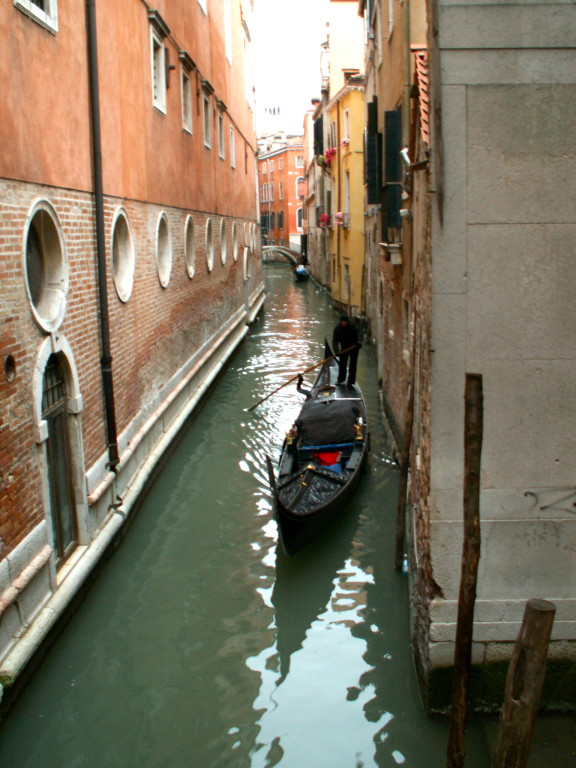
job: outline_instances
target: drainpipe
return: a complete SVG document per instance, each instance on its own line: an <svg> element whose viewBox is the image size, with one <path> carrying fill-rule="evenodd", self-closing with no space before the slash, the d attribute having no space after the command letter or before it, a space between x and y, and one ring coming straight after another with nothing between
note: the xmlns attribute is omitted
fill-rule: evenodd
<svg viewBox="0 0 576 768"><path fill-rule="evenodd" d="M107 467L116 474L119 461L112 372L112 365L106 272L106 261L102 172L102 155L99 101L99 91L95 0L86 0L88 57L90 94L90 113L91 125L94 195L96 226L96 239L101 349L101 366L106 422L108 455L109 459Z"/></svg>

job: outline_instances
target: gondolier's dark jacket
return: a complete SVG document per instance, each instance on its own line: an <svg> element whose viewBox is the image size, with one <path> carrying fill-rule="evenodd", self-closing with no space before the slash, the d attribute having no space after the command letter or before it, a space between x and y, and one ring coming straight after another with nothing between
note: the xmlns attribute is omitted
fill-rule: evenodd
<svg viewBox="0 0 576 768"><path fill-rule="evenodd" d="M335 328L333 334L333 350L337 353L340 351L361 343L364 337L362 332L352 320L348 320L348 323L346 327L341 326L339 322Z"/></svg>

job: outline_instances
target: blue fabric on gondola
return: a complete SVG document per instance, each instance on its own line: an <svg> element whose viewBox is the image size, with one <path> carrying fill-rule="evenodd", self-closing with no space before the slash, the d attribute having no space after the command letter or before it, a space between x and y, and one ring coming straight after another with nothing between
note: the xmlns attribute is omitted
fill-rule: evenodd
<svg viewBox="0 0 576 768"><path fill-rule="evenodd" d="M302 447L302 450L332 450L344 448L354 447L355 443L342 443L338 444L316 445L309 446L307 445Z"/></svg>

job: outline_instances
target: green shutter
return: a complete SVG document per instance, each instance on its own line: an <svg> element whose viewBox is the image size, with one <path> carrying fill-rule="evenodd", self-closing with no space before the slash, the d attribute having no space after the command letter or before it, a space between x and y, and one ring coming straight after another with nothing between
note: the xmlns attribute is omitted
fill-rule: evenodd
<svg viewBox="0 0 576 768"><path fill-rule="evenodd" d="M400 213L402 201L401 197L402 189L401 185L403 172L401 154L402 140L401 107L384 113L385 134L384 139L384 187L382 203L383 225L390 228L400 228L402 224Z"/></svg>

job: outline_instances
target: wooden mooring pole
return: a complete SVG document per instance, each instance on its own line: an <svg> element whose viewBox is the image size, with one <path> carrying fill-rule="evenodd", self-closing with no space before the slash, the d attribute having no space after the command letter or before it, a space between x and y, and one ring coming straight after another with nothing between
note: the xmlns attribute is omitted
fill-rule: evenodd
<svg viewBox="0 0 576 768"><path fill-rule="evenodd" d="M464 532L456 636L451 710L447 754L447 768L463 768L465 755L465 726L470 680L473 627L478 565L480 557L480 520L479 516L480 488L480 474L483 428L483 399L482 376L478 374L466 374L465 402L464 445L465 464L464 469Z"/></svg>
<svg viewBox="0 0 576 768"><path fill-rule="evenodd" d="M545 675L547 654L556 608L554 603L539 599L530 599L526 605L522 625L514 649L507 675L497 746L491 768L526 768L531 744L533 727Z"/></svg>

